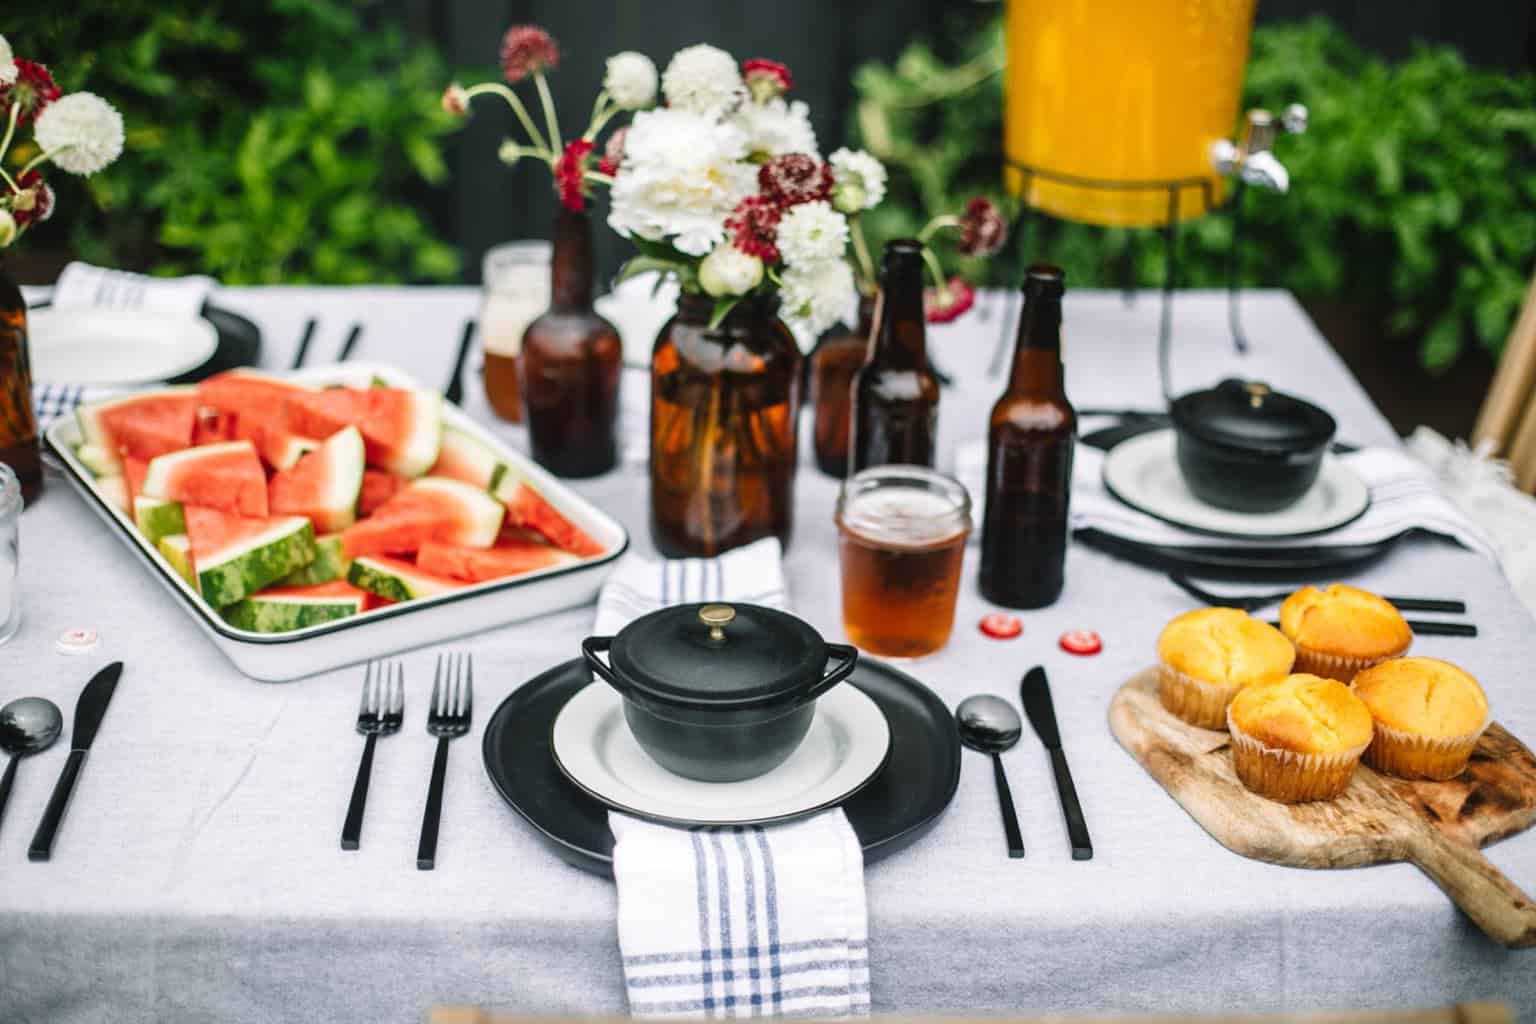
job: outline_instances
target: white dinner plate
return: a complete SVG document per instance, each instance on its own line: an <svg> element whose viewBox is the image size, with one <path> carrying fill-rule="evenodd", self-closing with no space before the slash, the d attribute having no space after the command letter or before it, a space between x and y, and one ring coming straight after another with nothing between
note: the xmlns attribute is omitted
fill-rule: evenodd
<svg viewBox="0 0 1536 1024"><path fill-rule="evenodd" d="M215 352L218 338L215 328L208 320L148 311L101 309L56 309L49 307L28 313L29 339L33 376L36 380L88 385L140 385L167 380L203 365Z"/></svg>
<svg viewBox="0 0 1536 1024"><path fill-rule="evenodd" d="M761 776L736 782L712 783L684 778L663 768L643 751L625 722L622 697L604 682L594 682L573 696L557 716L552 733L553 755L561 771L580 788L609 806L647 818L681 824L758 824L788 819L837 804L863 787L882 768L890 746L890 728L883 714L873 700L853 685L837 685L819 698L810 729L801 744L785 762Z"/></svg>
<svg viewBox="0 0 1536 1024"><path fill-rule="evenodd" d="M1115 445L1104 460L1103 477L1107 489L1125 504L1170 523L1195 530L1245 539L1281 539L1325 532L1352 522L1366 511L1370 503L1369 490L1361 477L1330 453L1325 453L1316 483L1297 503L1276 512L1246 513L1218 508L1201 501L1187 487L1177 464L1175 430L1167 429L1141 434Z"/></svg>

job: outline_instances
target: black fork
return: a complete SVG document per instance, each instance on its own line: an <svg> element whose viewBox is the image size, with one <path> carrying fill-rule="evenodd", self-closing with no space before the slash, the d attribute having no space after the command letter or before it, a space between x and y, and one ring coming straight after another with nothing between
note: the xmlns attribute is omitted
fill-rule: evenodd
<svg viewBox="0 0 1536 1024"><path fill-rule="evenodd" d="M369 662L365 668L365 675L356 728L367 737L354 786L341 837L341 849L354 850L359 848L362 822L369 786L376 739L380 736L393 734L399 730L403 721L403 666L397 662L392 664Z"/></svg>
<svg viewBox="0 0 1536 1024"><path fill-rule="evenodd" d="M431 705L427 722L427 731L438 739L418 848L417 867L421 870L432 870L435 866L435 858L447 761L449 741L468 733L472 719L472 655L448 655L446 659L440 654L437 659Z"/></svg>

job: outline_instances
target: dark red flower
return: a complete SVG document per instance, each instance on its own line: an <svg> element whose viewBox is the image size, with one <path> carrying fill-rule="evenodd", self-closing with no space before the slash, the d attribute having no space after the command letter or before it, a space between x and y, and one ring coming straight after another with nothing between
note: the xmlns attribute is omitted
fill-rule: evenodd
<svg viewBox="0 0 1536 1024"><path fill-rule="evenodd" d="M605 145L603 156L598 165L598 169L601 173L611 175L616 174L623 161L624 145L628 130L628 125L621 127L611 134Z"/></svg>
<svg viewBox="0 0 1536 1024"><path fill-rule="evenodd" d="M773 158L759 168L758 177L761 192L778 205L784 207L812 201L830 199L833 183L833 175L830 167L805 154L791 153Z"/></svg>
<svg viewBox="0 0 1536 1024"><path fill-rule="evenodd" d="M972 307L975 300L975 292L971 285L959 277L951 277L942 289L925 288L924 295L925 319L931 323L948 323L957 319Z"/></svg>
<svg viewBox="0 0 1536 1024"><path fill-rule="evenodd" d="M21 190L20 194L14 197L11 211L18 228L23 228L31 224L42 222L50 216L54 203L54 194L51 187L47 185L38 169L34 168L17 177L16 181Z"/></svg>
<svg viewBox="0 0 1536 1024"><path fill-rule="evenodd" d="M961 218L961 235L958 248L962 254L969 256L990 256L1001 250L1007 239L1007 224L997 207L987 198L978 195L969 201Z"/></svg>
<svg viewBox="0 0 1536 1024"><path fill-rule="evenodd" d="M777 262L781 256L776 244L777 231L781 210L772 200L760 195L744 198L724 222L725 229L734 247L769 264Z"/></svg>
<svg viewBox="0 0 1536 1024"><path fill-rule="evenodd" d="M754 99L760 103L783 94L793 88L793 79L788 69L784 64L769 60L756 58L745 61L742 66L743 78Z"/></svg>
<svg viewBox="0 0 1536 1024"><path fill-rule="evenodd" d="M504 76L509 83L515 84L530 75L541 71L554 69L559 63L559 49L552 37L542 28L530 24L511 27L504 36L500 53L500 58Z"/></svg>
<svg viewBox="0 0 1536 1024"><path fill-rule="evenodd" d="M12 105L19 106L18 125L25 125L34 120L39 112L62 94L45 65L26 60L16 59L17 78L10 86L0 87L0 112L8 113Z"/></svg>
<svg viewBox="0 0 1536 1024"><path fill-rule="evenodd" d="M567 144L555 167L554 176L561 203L568 209L580 212L584 207L583 177L587 160L594 148L594 144L588 140L577 139Z"/></svg>

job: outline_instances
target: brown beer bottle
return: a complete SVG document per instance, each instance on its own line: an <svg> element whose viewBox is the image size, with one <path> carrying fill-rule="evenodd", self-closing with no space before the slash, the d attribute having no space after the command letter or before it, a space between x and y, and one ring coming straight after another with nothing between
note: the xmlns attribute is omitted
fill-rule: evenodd
<svg viewBox="0 0 1536 1024"><path fill-rule="evenodd" d="M923 260L921 243L914 239L898 239L886 244L883 256L880 287L866 358L851 384L850 474L874 466L889 464L933 465L940 386L927 361L923 298Z"/></svg>
<svg viewBox="0 0 1536 1024"><path fill-rule="evenodd" d="M43 485L43 477L39 446L39 435L32 402L26 304L19 289L0 261L0 461L9 465L18 476L24 501L30 503L39 496Z"/></svg>
<svg viewBox="0 0 1536 1024"><path fill-rule="evenodd" d="M1056 266L1034 265L1026 273L1023 305L1009 385L991 411L980 576L981 593L992 603L1015 608L1039 608L1055 603L1063 589L1076 414L1065 394L1060 349L1061 300L1064 289L1063 271Z"/></svg>

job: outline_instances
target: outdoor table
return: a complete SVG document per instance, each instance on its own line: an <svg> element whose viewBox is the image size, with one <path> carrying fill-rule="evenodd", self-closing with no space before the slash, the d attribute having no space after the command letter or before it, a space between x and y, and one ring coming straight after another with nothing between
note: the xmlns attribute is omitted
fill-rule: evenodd
<svg viewBox="0 0 1536 1024"><path fill-rule="evenodd" d="M342 852L337 841L363 741L353 730L363 669L354 666L286 684L262 684L239 675L139 561L55 473L43 498L21 518L24 625L0 656L0 696L47 695L69 712L90 673L114 658L128 665L48 864L27 862L25 848L68 751L65 742L23 764L0 839L0 1018L56 1024L109 1020L416 1020L433 1003L470 1003L534 1013L625 1013L612 884L562 863L496 794L481 765L479 736L497 703L527 679L577 654L594 610L583 606L445 644L475 655L476 727L451 753L436 871L417 871L414 854L434 748L423 726L435 650L406 651L406 728L379 744L360 851ZM1029 855L1007 859L990 771L981 755L967 753L955 802L926 838L867 871L874 1010L905 1013L1262 1011L1429 1006L1496 996L1536 1013L1536 951L1505 951L1483 936L1424 875L1406 863L1344 871L1295 870L1245 859L1218 845L1115 743L1106 721L1109 698L1125 679L1150 663L1160 626L1192 603L1163 576L1077 545L1068 554L1066 593L1055 607L1025 614L1022 638L1000 643L977 631L976 547L969 549L954 636L942 652L905 667L951 705L984 690L1015 699L1023 671L1045 664L1096 855L1072 861L1046 754L1031 732L1006 758ZM354 360L390 362L441 388L465 318L478 311L475 288L224 288L216 299L262 326L266 368L287 368L306 316L321 318L308 362L328 362L354 318L366 324ZM1252 291L1243 302L1252 354L1233 355L1223 294L1186 292L1174 303L1175 383L1181 391L1237 373L1305 394L1337 416L1341 441L1396 444L1389 426L1289 294ZM1422 637L1415 652L1456 660L1483 681L1498 721L1536 742L1536 630L1495 564L1443 540L1411 539L1351 581L1380 592L1465 598L1479 639ZM1067 298L1064 331L1068 392L1077 405L1156 407L1157 296L1075 291ZM814 468L806 419L787 569L793 608L831 640L842 640L832 508L838 486ZM986 375L1003 297L989 293L971 317L930 333L930 356L957 381L942 393L940 467L952 465L956 444L980 435L1003 380ZM635 552L650 555L644 461L647 374L629 369L623 379L628 458L617 472L571 485L625 523ZM1499 842L1488 855L1518 885L1536 894L1536 834ZM493 419L474 376L466 381L466 408L512 444L526 445L521 429ZM54 637L72 626L99 630L100 650L84 658L55 654ZM1072 627L1098 630L1104 652L1084 659L1060 651L1056 638Z"/></svg>

